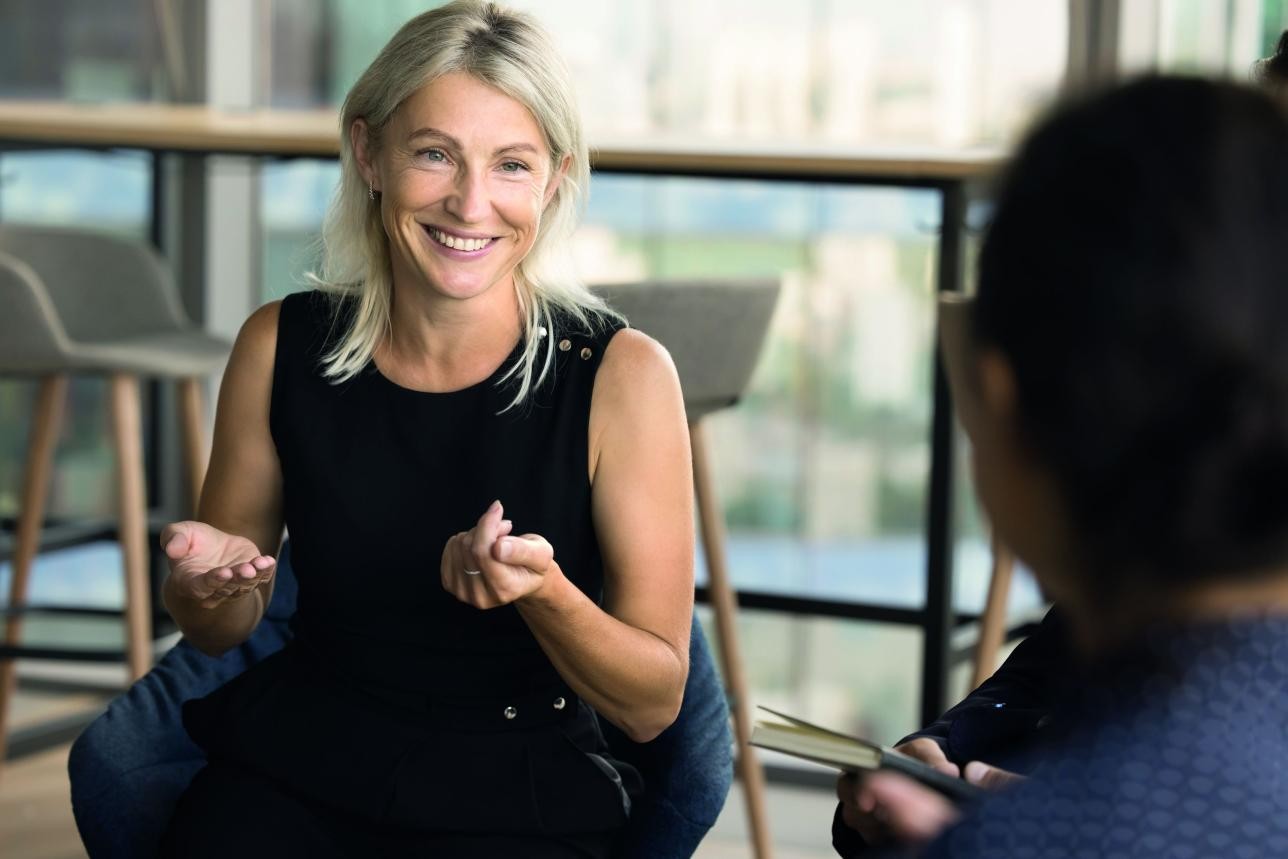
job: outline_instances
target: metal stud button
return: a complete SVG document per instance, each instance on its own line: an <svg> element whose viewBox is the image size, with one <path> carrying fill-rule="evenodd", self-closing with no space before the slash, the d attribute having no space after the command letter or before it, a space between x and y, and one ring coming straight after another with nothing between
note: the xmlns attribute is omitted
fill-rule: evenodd
<svg viewBox="0 0 1288 859"><path fill-rule="evenodd" d="M514 720L517 716L517 709L512 706L508 706L503 710L504 717L508 720Z"/></svg>
<svg viewBox="0 0 1288 859"><path fill-rule="evenodd" d="M562 710L565 708L567 703L564 697L560 696L555 699L553 703L554 709L558 710Z"/></svg>
<svg viewBox="0 0 1288 859"><path fill-rule="evenodd" d="M559 341L558 346L559 350L565 352L569 351L572 345L570 340L565 338Z"/></svg>
<svg viewBox="0 0 1288 859"><path fill-rule="evenodd" d="M588 347L584 347L580 352L580 357L585 360L589 359L592 355L592 350Z"/></svg>

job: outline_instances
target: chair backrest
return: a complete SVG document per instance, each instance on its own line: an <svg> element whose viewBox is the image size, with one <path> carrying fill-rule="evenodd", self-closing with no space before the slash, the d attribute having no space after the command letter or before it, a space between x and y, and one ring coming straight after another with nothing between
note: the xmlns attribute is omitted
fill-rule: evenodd
<svg viewBox="0 0 1288 859"><path fill-rule="evenodd" d="M29 265L11 255L0 252L0 373L44 373L61 366L70 345L43 283Z"/></svg>
<svg viewBox="0 0 1288 859"><path fill-rule="evenodd" d="M108 342L135 336L187 328L188 324L167 269L152 249L142 242L81 228L7 224L0 224L0 250L22 260L39 276L69 339L80 342Z"/></svg>
<svg viewBox="0 0 1288 859"><path fill-rule="evenodd" d="M631 326L651 336L667 348L674 360L684 393L688 421L693 422L713 411L735 404L742 395L755 368L775 308L780 287L777 280L677 280L595 286L593 290L627 318Z"/></svg>

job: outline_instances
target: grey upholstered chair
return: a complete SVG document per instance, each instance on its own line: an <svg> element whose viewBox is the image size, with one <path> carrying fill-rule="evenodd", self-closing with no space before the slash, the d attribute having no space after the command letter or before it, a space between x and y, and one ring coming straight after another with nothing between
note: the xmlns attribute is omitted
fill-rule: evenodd
<svg viewBox="0 0 1288 859"><path fill-rule="evenodd" d="M668 349L675 363L683 390L692 446L696 498L723 675L734 719L738 774L743 783L755 854L760 859L768 859L772 851L765 808L763 774L750 744L751 720L748 691L736 629L736 596L728 575L724 546L724 522L715 488L701 421L709 413L735 404L744 392L757 363L778 297L779 283L773 280L733 281L667 281L595 287L595 291L629 320L631 326L652 336Z"/></svg>
<svg viewBox="0 0 1288 859"><path fill-rule="evenodd" d="M193 499L200 490L206 458L203 430L201 379L224 364L230 344L195 329L185 316L167 269L149 247L137 242L89 230L0 224L0 376L38 378L39 390L29 443L19 512L4 647L0 651L0 761L3 756L6 714L14 681L13 658L20 651L20 625L32 565L42 528L53 456L70 374L102 375L108 379L118 480L119 534L124 560L126 587L127 653L131 676L140 678L151 665L146 504L140 407L140 378L160 377L178 380L186 465Z"/></svg>

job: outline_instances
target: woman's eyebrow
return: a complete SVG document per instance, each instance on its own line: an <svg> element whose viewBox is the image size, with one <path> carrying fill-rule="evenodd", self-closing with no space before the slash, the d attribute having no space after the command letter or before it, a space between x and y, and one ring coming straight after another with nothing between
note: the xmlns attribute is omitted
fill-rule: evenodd
<svg viewBox="0 0 1288 859"><path fill-rule="evenodd" d="M423 127L412 132L408 136L408 140L424 137L436 138L441 140L451 147L459 150L463 148L460 142L450 134L431 127ZM494 155L524 152L538 155L538 149L530 143L524 142L515 142L500 147L495 150Z"/></svg>

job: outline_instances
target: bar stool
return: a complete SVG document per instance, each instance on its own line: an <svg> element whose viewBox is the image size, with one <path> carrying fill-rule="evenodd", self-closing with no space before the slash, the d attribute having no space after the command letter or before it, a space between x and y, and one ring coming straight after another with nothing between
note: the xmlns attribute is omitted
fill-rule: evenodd
<svg viewBox="0 0 1288 859"><path fill-rule="evenodd" d="M939 342L955 410L962 425L970 436L979 405L977 392L972 377L973 350L970 318L973 298L960 294L940 294L938 302ZM974 659L971 688L977 687L995 671L998 655L1004 642L1006 631L1007 605L1014 567L1014 554L992 534L991 541L992 563L985 607L981 615Z"/></svg>
<svg viewBox="0 0 1288 859"><path fill-rule="evenodd" d="M119 538L123 554L126 592L127 657L131 678L141 678L151 665L149 563L140 405L140 377L177 379L185 468L194 505L203 480L206 458L201 380L224 364L231 344L194 328L182 310L171 277L152 249L138 242L80 229L2 224L0 232L0 376L39 378L39 390L30 434L13 555L13 566L4 643L0 650L0 759L3 763L8 705L16 682L14 659L23 655L73 658L73 652L21 647L19 643L32 564L38 548L69 375L75 373L107 377L110 394L111 427L116 460Z"/></svg>
<svg viewBox="0 0 1288 859"><path fill-rule="evenodd" d="M595 292L628 318L631 326L657 339L671 354L682 386L691 440L696 500L723 676L734 720L738 777L742 780L755 857L769 859L772 853L765 807L763 772L750 744L752 713L736 626L737 602L726 564L724 521L715 487L702 421L710 413L733 405L740 399L755 368L778 296L779 284L775 279L740 281L665 281L595 287Z"/></svg>

